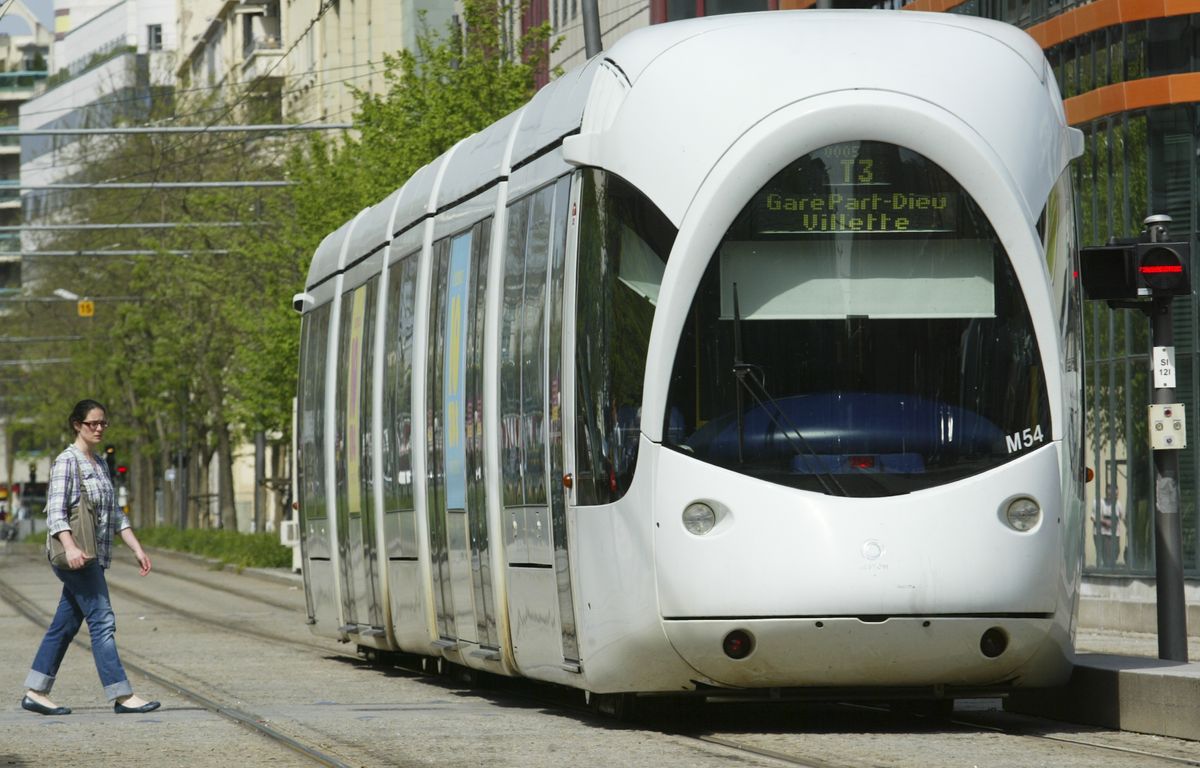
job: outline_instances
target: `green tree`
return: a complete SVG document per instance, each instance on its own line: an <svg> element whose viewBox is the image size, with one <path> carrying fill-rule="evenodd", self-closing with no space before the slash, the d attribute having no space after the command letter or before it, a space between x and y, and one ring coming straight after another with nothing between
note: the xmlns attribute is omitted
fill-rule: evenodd
<svg viewBox="0 0 1200 768"><path fill-rule="evenodd" d="M356 91L355 135L338 144L315 136L303 150L295 153L288 165L288 177L301 182L294 195L298 243L305 263L322 238L364 208L381 200L421 167L431 162L462 139L482 129L525 104L534 93L536 72L545 70L550 52L557 49L559 41L551 42L549 25L538 26L508 45L503 24L511 5L487 0L465 0L460 25L451 24L443 31L424 28L417 38L415 49L384 56L386 92L378 94Z"/></svg>
<svg viewBox="0 0 1200 768"><path fill-rule="evenodd" d="M63 443L65 412L78 397L91 396L109 404L115 426L107 438L133 460L136 499L154 499L154 481L181 451L190 456L192 489L203 489L212 460L219 460L218 500L222 520L229 528L237 525L231 466L234 446L250 427L289 425L288 397L268 409L242 400L236 383L256 375L246 370L257 338L246 334L253 316L281 285L301 280L294 258L283 262L292 268L281 275L279 253L263 210L279 206L279 191L242 188L174 190L164 188L138 191L88 189L56 201L63 220L85 222L177 221L181 228L65 231L40 245L47 250L152 251L152 256L86 256L36 259L25 278L44 294L57 286L98 299L94 318L78 318L59 304L29 304L22 319L32 329L53 325L61 336L83 336L69 347L70 363L31 370L23 386L42 395L33 416L49 447ZM130 135L78 141L74 153L81 161L79 180L173 181L280 178L282 153L264 142L252 146L223 134L197 132L193 134ZM213 109L213 104L175 104L163 99L164 116ZM63 353L61 346L42 351L47 359ZM211 222L243 222L243 227L214 226ZM201 508L193 503L190 515L195 521ZM294 318L287 333L298 331Z"/></svg>
<svg viewBox="0 0 1200 768"><path fill-rule="evenodd" d="M299 322L289 300L302 289L309 261L321 239L367 205L375 204L456 142L518 108L533 95L535 76L551 52L548 26L539 27L507 47L502 21L509 8L484 0L466 0L460 26L421 32L415 50L386 56L386 93L357 92L356 130L339 141L318 137L292 145L285 136L251 141L219 133L125 135L81 141L76 146L82 180L160 181L290 179L296 186L279 189L239 188L129 191L85 190L55 201L65 220L88 222L178 221L191 227L61 232L39 244L43 250L151 250L152 256L37 258L26 278L44 294L59 286L90 297L123 297L97 303L95 318L79 318L66 303L30 303L5 318L39 335L80 336L79 340L28 350L28 357L69 358L69 363L30 368L19 381L31 438L55 450L64 443L66 412L78 397L93 396L109 404L115 425L108 439L130 457L139 514L147 513L157 477L186 451L191 489L204 489L212 460L222 467L217 489L224 526L237 526L231 469L234 446L260 431L275 432L288 444L297 367ZM257 93L252 84L236 102L176 102L160 93L158 112L137 120L232 122ZM243 227L214 227L211 222L245 222ZM198 505L191 504L189 523L199 523Z"/></svg>

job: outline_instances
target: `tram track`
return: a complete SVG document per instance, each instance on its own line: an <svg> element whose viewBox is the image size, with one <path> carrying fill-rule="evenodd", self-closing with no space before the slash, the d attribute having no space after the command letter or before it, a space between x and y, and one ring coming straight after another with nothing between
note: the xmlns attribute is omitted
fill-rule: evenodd
<svg viewBox="0 0 1200 768"><path fill-rule="evenodd" d="M1139 760L1138 765L1198 766L1200 762L1193 758L1083 739L1046 734L1033 734L1016 728L997 728L965 720L951 719L945 723L976 733L990 732L1031 741L1048 742L1082 750L1103 752ZM749 743L729 736L713 734L690 734L686 732L664 731L705 744L718 746L738 754L769 758L786 765L808 768L860 768L877 765L872 760L863 758L840 759L830 755L815 755L802 750L769 748Z"/></svg>
<svg viewBox="0 0 1200 768"><path fill-rule="evenodd" d="M303 611L304 607L302 599L298 604L291 604L281 601L273 600L251 591L236 589L223 584L205 583L206 587L215 591L219 591L233 596L283 610L290 611ZM156 556L156 574L177 580L191 582L188 577L157 567L162 560Z"/></svg>
<svg viewBox="0 0 1200 768"><path fill-rule="evenodd" d="M304 758L312 764L334 768L352 768L352 765L310 743L288 734L270 724L263 716L215 699L170 676L159 673L143 662L130 660L131 654L127 651L123 656L123 665L130 670L208 711L247 729ZM31 599L0 581L0 597L19 614L43 630L49 626L50 614L37 606ZM87 650L87 644L81 639L76 639L74 644Z"/></svg>
<svg viewBox="0 0 1200 768"><path fill-rule="evenodd" d="M965 737L964 744L973 741L971 734L993 734L1037 744L1055 744L1073 754L1071 765L1086 764L1088 753L1113 755L1095 762L1102 765L1118 765L1123 757L1137 765L1200 766L1200 761L1184 754L1155 751L1120 743L1123 734L1102 732L1047 733L1055 725L993 710L986 712L958 712L947 718L934 718L858 702L811 707L787 701L757 704L747 701L748 709L714 703L702 706L698 718L689 714L665 716L675 705L660 706L658 716L636 717L628 726L681 743L694 743L701 752L756 765L770 764L808 768L861 768L868 765L903 765L907 762L880 762L850 754L827 740L840 734L852 743L860 733L868 740ZM316 739L295 735L273 724L252 706L233 704L239 696L214 688L211 681L125 651L136 659L126 666L167 690L224 719L244 727L297 754L313 765L353 765L340 755L335 736L318 730ZM186 599L188 606L158 598L121 583L132 578L115 574L109 589L153 613L158 613L276 647L366 665L353 648L335 649L204 612L203 606L212 604L199 590ZM613 720L584 705L572 690L543 688L517 680L495 692L510 701L521 700L566 715L577 722ZM172 579L220 594L229 594L276 611L292 610L209 582L172 573ZM25 617L44 627L49 617L30 600L2 586L0 595ZM388 663L374 665L383 672L390 667L426 676L433 685L460 687L464 676L431 674L430 668ZM347 706L360 714L375 710L358 702ZM261 619L265 625L279 624L268 612ZM313 731L310 721L301 723L298 730ZM162 567L156 574L165 576L170 568Z"/></svg>
<svg viewBox="0 0 1200 768"><path fill-rule="evenodd" d="M1166 754L1075 736L1030 732L1030 726L1022 726L1017 718L1007 725L993 725L963 716L933 719L937 722L980 733L994 733L1016 738L1060 744L1065 746L1158 761L1162 764L1200 767L1200 760L1186 756ZM841 761L825 756L758 746L727 735L690 733L673 729L654 729L662 733L689 739L736 753L776 761L782 764L804 768L859 768L863 764L857 760ZM132 598L199 622L211 624L253 638L361 662L363 657L351 650L334 650L317 644L247 627L223 624L211 618L156 599L125 587L117 587ZM519 681L515 681L506 694L560 710L567 710L579 715L597 716L597 711L589 706L570 703L565 696L548 696L520 690ZM889 708L847 702L835 704L838 708L872 710L885 715L889 721L929 722L932 716L893 711ZM292 606L281 606L275 601L206 581L203 587L285 610L292 610ZM405 664L391 663L383 666L393 666L415 674L429 675L428 669ZM174 578L187 581L186 577L169 573Z"/></svg>

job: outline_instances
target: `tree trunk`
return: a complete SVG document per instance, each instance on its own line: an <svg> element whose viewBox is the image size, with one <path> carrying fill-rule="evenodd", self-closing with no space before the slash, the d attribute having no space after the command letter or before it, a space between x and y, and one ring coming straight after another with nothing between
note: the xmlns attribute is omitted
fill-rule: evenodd
<svg viewBox="0 0 1200 768"><path fill-rule="evenodd" d="M188 528L200 528L204 521L202 506L207 489L208 461L207 452L203 444L198 443L192 447L187 465L188 483L187 505L188 515Z"/></svg>
<svg viewBox="0 0 1200 768"><path fill-rule="evenodd" d="M239 531L237 512L234 501L233 484L233 450L228 427L223 420L214 425L217 437L218 465L218 499L221 516L226 528L233 531Z"/></svg>

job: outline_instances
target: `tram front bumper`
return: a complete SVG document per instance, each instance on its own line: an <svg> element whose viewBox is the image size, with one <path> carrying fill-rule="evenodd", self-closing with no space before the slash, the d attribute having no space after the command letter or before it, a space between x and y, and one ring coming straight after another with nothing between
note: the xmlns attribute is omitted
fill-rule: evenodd
<svg viewBox="0 0 1200 768"><path fill-rule="evenodd" d="M781 687L901 687L934 685L957 686L1047 686L1064 684L1071 670L1070 639L1050 614L1043 617L937 617L821 617L690 620L664 620L664 629L676 652L711 685L742 688ZM747 653L745 635L750 639Z"/></svg>

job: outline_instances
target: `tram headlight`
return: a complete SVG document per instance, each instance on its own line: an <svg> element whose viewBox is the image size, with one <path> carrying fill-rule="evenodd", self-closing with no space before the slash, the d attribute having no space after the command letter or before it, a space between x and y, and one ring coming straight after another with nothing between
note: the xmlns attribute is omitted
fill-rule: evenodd
<svg viewBox="0 0 1200 768"><path fill-rule="evenodd" d="M1005 520L1010 527L1019 532L1028 532L1037 526L1041 521L1042 511L1039 504L1030 497L1019 497L1009 502L1005 510Z"/></svg>
<svg viewBox="0 0 1200 768"><path fill-rule="evenodd" d="M704 502L694 502L686 507L682 516L683 525L687 531L695 535L704 535L710 532L716 524L717 516L713 508Z"/></svg>

